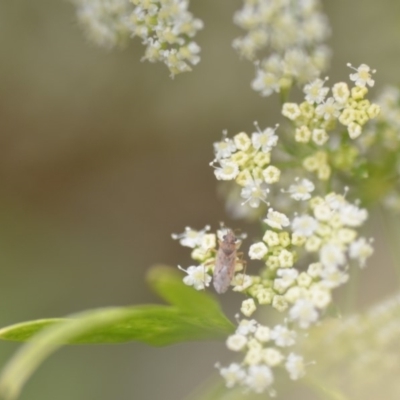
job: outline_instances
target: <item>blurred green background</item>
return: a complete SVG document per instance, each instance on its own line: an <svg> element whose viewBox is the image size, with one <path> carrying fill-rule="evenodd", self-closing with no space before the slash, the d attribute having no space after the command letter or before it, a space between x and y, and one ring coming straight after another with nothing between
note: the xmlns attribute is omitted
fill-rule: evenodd
<svg viewBox="0 0 400 400"><path fill-rule="evenodd" d="M254 73L252 65L239 59L230 43L241 31L231 23L233 12L241 7L241 1L192 0L191 9L207 26L196 38L202 49L202 61L193 71L171 80L165 66L139 62L145 48L135 39L125 51L108 52L88 44L76 23L74 7L66 1L44 0L1 0L0 5L0 259L2 275L0 282L0 326L36 318L59 316L90 308L159 301L148 291L145 282L146 269L156 262L189 266L189 253L170 238L171 232L181 232L186 224L199 229L209 223L216 227L219 221L229 222L221 200L216 195L216 182L208 163L212 158L212 142L219 139L224 128L233 133L244 130L251 131L254 119L262 125L272 126L280 120L278 97L260 98L249 86ZM201 343L156 349L140 344L66 348L46 362L27 385L20 400L76 400L181 399L214 372L214 362L227 360L230 356L221 343ZM376 76L377 88L399 83L400 39L400 3L396 0L338 0L324 3L334 33L329 43L333 49L332 69L328 73L331 82L347 79L349 71L345 63L366 63L378 70ZM376 237L376 253L357 283L361 291L355 300L356 308L362 308L396 291L398 282L386 241L380 238L384 230L379 214L373 216L367 233ZM220 298L230 317L235 313L239 299L228 295ZM18 346L0 342L0 362L2 366ZM249 227L241 223L230 223L249 231Z"/></svg>

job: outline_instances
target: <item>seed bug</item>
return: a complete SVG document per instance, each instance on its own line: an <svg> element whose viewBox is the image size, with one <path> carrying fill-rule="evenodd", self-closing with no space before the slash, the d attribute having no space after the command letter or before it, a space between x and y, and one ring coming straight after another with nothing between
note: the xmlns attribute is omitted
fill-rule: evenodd
<svg viewBox="0 0 400 400"><path fill-rule="evenodd" d="M213 284L216 292L220 294L226 292L233 278L235 271L236 262L238 254L237 250L240 246L241 242L230 228L226 230L221 240L219 240L219 247L216 256L213 277Z"/></svg>

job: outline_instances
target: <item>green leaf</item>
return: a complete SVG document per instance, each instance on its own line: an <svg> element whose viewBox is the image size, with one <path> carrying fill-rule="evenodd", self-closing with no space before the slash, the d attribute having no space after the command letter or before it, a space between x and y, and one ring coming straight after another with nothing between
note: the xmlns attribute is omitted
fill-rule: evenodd
<svg viewBox="0 0 400 400"><path fill-rule="evenodd" d="M0 330L0 339L22 341L31 340L23 346L5 367L0 378L0 395L7 399L15 399L18 395L26 381L43 360L59 348L66 344L101 343L119 343L131 341L138 341L157 346L162 346L183 341L221 339L233 332L234 326L225 316L212 296L204 292L198 292L183 285L180 275L175 270L165 267L157 267L152 269L149 275L149 282L159 295L168 300L174 306L150 305L145 305L126 307L114 307L87 311L62 319L45 319L16 324Z"/></svg>

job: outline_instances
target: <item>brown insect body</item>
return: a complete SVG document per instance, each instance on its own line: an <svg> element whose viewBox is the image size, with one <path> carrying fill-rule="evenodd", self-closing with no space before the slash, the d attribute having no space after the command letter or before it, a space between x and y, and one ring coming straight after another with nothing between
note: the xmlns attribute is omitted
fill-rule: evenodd
<svg viewBox="0 0 400 400"><path fill-rule="evenodd" d="M213 284L216 291L220 294L226 292L233 278L235 271L235 267L237 255L237 251L240 245L240 243L232 230L227 229L222 241L219 241L219 248L217 252L214 271L213 276Z"/></svg>

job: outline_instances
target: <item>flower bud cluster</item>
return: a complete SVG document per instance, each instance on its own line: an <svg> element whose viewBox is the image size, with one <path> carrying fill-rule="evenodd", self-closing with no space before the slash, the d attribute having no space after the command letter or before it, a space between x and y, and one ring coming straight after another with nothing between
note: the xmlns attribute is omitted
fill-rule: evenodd
<svg viewBox="0 0 400 400"><path fill-rule="evenodd" d="M253 89L259 92L263 96L268 96L275 92L279 92L292 86L293 82L305 83L319 76L320 72L326 69L330 53L328 48L322 44L330 34L329 24L325 15L320 12L321 5L319 0L310 1L264 0L245 0L243 8L234 15L234 22L243 29L247 31L247 34L234 40L233 45L240 55L251 61L262 60L257 62L257 72L252 84ZM264 57L265 50L269 54Z"/></svg>
<svg viewBox="0 0 400 400"><path fill-rule="evenodd" d="M276 166L270 165L271 161L271 151L277 145L278 139L276 132L277 127L261 130L256 123L257 131L252 133L251 138L247 133L243 132L236 134L232 139L227 137L225 131L221 141L214 143L215 160L210 164L215 167L215 175L218 180L235 181L241 188L241 197L244 201L242 205L247 204L253 208L259 207L261 203L267 204L267 198L269 191L269 185L279 182L280 176L280 171Z"/></svg>
<svg viewBox="0 0 400 400"><path fill-rule="evenodd" d="M303 166L307 171L316 173L317 177L322 180L328 180L332 172L328 152L319 148L326 147L330 150L335 150L335 161L337 166L352 166L352 162L357 154L356 150L349 152L349 147L337 148L337 142L334 130L337 126L337 122L346 127L348 136L352 140L358 138L362 133L365 124L379 115L380 108L377 104L371 103L365 97L368 92L367 86L373 86L374 82L371 73L373 73L367 65L362 64L350 75L350 79L355 82L355 86L349 88L346 82L335 83L331 89L324 85L326 80L317 79L304 86L305 101L300 104L294 103L285 103L282 108L282 114L295 124L295 142L303 144L307 144L312 153L303 157ZM331 96L327 96L331 90ZM347 158L347 162L343 159Z"/></svg>
<svg viewBox="0 0 400 400"><path fill-rule="evenodd" d="M76 7L77 19L84 30L88 40L98 46L109 49L118 46L122 46L126 44L132 34L129 25L128 18L134 9L134 5L128 0L71 0Z"/></svg>
<svg viewBox="0 0 400 400"><path fill-rule="evenodd" d="M84 27L90 40L98 45L110 48L119 45L125 44L128 38L136 36L142 39L142 43L147 47L143 59L152 62L163 62L169 69L172 76L184 72L190 71L200 60L199 53L201 48L192 40L198 31L203 28L203 22L195 18L188 10L189 0L73 0L77 7L78 19Z"/></svg>
<svg viewBox="0 0 400 400"><path fill-rule="evenodd" d="M260 264L261 268L258 274L243 273L243 260L236 258L234 273L230 283L233 290L247 295L240 308L241 313L249 319L260 306L269 306L281 313L284 323L271 329L255 322L241 321L235 334L228 338L227 345L230 350L245 352L243 363L234 363L227 367L218 367L228 387L241 386L258 393L271 390L274 379L272 368L276 365L284 365L293 380L301 377L304 372L303 358L293 353L285 355L280 348L283 338L290 338L294 345L296 334L287 327L287 323L294 329L307 330L319 321L332 301L332 291L349 280L348 270L354 262L362 268L373 252L371 241L359 235L358 230L367 220L368 214L357 202L351 203L343 195L327 191L325 186L308 179L310 172L317 171L320 179L331 179L329 156L332 151L327 132L337 120L347 127L350 136L343 134L347 141L354 138L342 117L343 113L351 114L352 123L363 125L362 118L370 119L378 115L379 107L364 99L367 92L366 85L373 85L369 67L362 65L349 77L356 85L350 90L345 82L333 85L331 98L326 99L329 89L324 87L324 81L317 80L305 86L306 101L300 105L285 102L282 113L294 122L297 134L291 136L292 143L282 145L277 158L284 173L289 175L292 183L280 191L279 197L271 189L278 181L282 187L281 170L271 163L271 154L278 144L276 129L266 128L263 132L256 123L257 131L250 136L242 132L229 139L225 132L221 141L214 143L214 160L212 164L217 180L234 181L239 188L243 204L264 213L263 203L267 204L261 239L252 244L247 251L248 259ZM184 283L200 291L210 284L216 257L220 249L216 249L217 235L208 232L207 226L202 232L186 228L185 232L173 237L192 249L192 258L200 264L187 268ZM303 166L301 176L293 178L293 167ZM252 326L249 332L243 333L242 324ZM300 150L305 147L309 152L303 159ZM247 265L249 271L254 271L253 265ZM284 211L282 203L290 204Z"/></svg>
<svg viewBox="0 0 400 400"><path fill-rule="evenodd" d="M297 333L284 325L277 325L272 328L267 327L260 324L255 320L242 319L239 324L235 333L227 338L226 344L229 350L244 354L243 362L239 363L232 363L228 366L222 368L218 363L217 366L228 388L239 386L249 391L260 393L267 391L273 396L275 391L271 388L274 382L274 369L283 367L287 372L292 380L296 380L302 377L305 373L305 365L302 357L289 350L296 342Z"/></svg>

